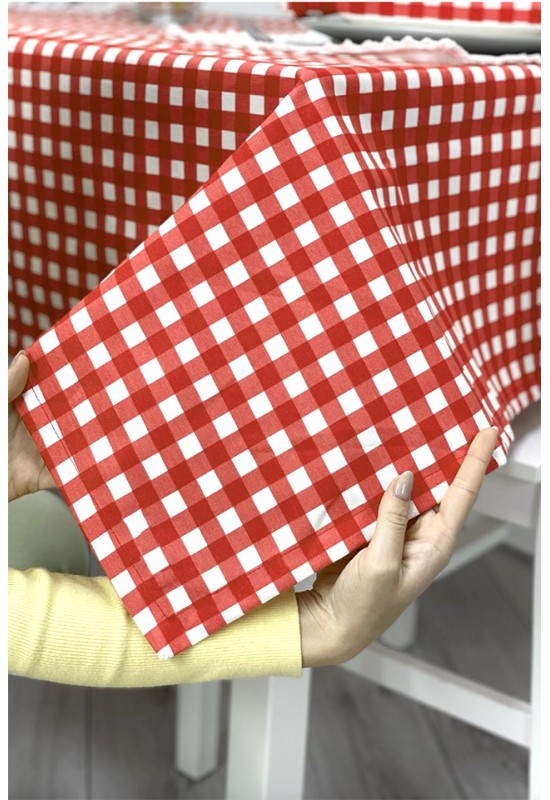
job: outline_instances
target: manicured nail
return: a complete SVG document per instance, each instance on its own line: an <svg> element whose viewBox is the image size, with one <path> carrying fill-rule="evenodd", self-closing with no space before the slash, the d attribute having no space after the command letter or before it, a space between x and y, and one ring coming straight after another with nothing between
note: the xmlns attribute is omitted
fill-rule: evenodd
<svg viewBox="0 0 550 800"><path fill-rule="evenodd" d="M17 353L13 359L13 362L15 362L20 356L22 354L25 352L23 348L22 350L21 350Z"/></svg>
<svg viewBox="0 0 550 800"><path fill-rule="evenodd" d="M409 501L411 496L414 478L412 471L407 471L398 477L393 489L393 494L397 497L404 501Z"/></svg>

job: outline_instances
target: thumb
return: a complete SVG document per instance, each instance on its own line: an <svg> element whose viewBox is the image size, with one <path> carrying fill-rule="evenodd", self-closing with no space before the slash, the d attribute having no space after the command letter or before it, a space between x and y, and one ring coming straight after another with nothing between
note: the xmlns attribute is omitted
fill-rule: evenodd
<svg viewBox="0 0 550 800"><path fill-rule="evenodd" d="M375 531L367 549L371 557L376 559L379 563L389 566L397 566L402 560L405 535L409 516L410 501L414 479L413 472L407 471L395 479L387 488L380 503Z"/></svg>
<svg viewBox="0 0 550 800"><path fill-rule="evenodd" d="M23 391L27 382L29 373L30 363L24 351L20 351L15 357L8 368L8 403L13 402Z"/></svg>

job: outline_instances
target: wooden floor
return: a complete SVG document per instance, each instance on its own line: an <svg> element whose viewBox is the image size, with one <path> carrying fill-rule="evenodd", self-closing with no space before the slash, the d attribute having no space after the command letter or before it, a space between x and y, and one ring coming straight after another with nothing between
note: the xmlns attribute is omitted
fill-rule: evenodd
<svg viewBox="0 0 550 800"><path fill-rule="evenodd" d="M305 796L309 800L450 800L458 797L470 800L521 800L527 796L527 752L372 685L340 668L324 668L314 672ZM170 688L146 690L93 690L11 678L9 685L9 796L12 800L40 798L78 800L144 800L182 798L209 800L223 798L225 765L210 777L194 785L173 770L174 691ZM527 700L529 694L531 562L528 557L503 547L432 586L421 599L419 639L411 652Z"/></svg>

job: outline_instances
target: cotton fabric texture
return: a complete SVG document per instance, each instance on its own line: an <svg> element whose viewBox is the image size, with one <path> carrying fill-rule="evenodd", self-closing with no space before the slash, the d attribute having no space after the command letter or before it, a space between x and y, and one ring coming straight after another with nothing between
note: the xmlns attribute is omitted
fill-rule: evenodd
<svg viewBox="0 0 550 800"><path fill-rule="evenodd" d="M262 121L189 199L56 324L27 349L32 375L17 407L82 530L142 634L162 659L171 657L370 540L382 491L398 473L414 471L413 517L439 503L477 430L496 424L500 437L490 469L504 462L514 415L539 397L538 270L539 242L539 65L375 65L354 54L336 64L334 54L317 66L312 56L278 58L204 56L194 51L185 60L183 94L195 108L213 95L231 112L242 97L260 96L272 71L286 91ZM115 98L122 97L128 54L109 60L106 46L95 51L100 109L116 116ZM154 79L168 93L178 56L166 53ZM246 74L248 89L241 95L234 78Z"/></svg>

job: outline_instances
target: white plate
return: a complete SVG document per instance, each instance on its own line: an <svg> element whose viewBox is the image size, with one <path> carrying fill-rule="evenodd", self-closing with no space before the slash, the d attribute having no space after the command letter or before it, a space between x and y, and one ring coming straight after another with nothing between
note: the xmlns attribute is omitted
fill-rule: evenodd
<svg viewBox="0 0 550 800"><path fill-rule="evenodd" d="M397 39L409 35L416 39L426 37L433 39L451 38L469 52L479 54L541 53L541 25L514 23L473 22L458 20L413 19L401 16L388 17L380 15L340 13L335 14L308 16L304 17L301 22L316 30L340 40L348 39L360 43L368 39L380 40L387 36Z"/></svg>

